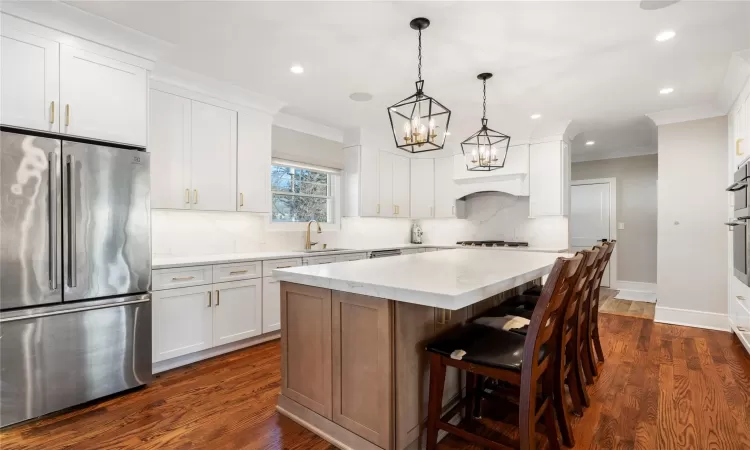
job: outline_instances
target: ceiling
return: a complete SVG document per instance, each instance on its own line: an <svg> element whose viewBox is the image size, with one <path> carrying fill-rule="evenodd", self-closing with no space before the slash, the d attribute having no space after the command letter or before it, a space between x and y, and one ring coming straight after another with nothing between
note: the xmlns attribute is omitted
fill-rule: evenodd
<svg viewBox="0 0 750 450"><path fill-rule="evenodd" d="M457 149L461 138L478 130L481 111L481 85L475 75L488 71L496 74L488 83L488 117L492 128L523 140L551 121L571 120L598 144L588 148L574 143L574 153L601 151L618 152L655 144L654 137L633 138L633 133L656 133L645 113L714 102L732 53L750 47L750 2L683 1L662 9L650 11L641 9L638 2L269 2L90 1L66 3L173 44L162 57L164 62L276 98L287 104L281 111L340 128L372 124L387 127L386 107L412 94L416 73L416 32L407 25L412 18L424 15L433 23L423 34L423 73L426 91L452 110L450 145ZM657 33L668 28L677 32L675 39L660 43L654 40ZM359 104L348 97L353 92L369 92L374 99ZM304 66L304 75L294 75L289 70L294 63ZM675 89L671 95L659 95L659 89L668 85ZM543 114L540 119L530 120L531 113Z"/></svg>

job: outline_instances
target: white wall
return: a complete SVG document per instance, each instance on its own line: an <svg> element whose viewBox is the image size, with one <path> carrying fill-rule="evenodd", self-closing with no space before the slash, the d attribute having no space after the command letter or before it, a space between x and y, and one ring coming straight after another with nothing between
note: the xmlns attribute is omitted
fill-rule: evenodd
<svg viewBox="0 0 750 450"><path fill-rule="evenodd" d="M327 167L342 169L344 160L343 146L341 142L331 140L294 130L274 125L272 129L272 157L288 160Z"/></svg>
<svg viewBox="0 0 750 450"><path fill-rule="evenodd" d="M418 221L424 232L424 242L431 244L454 244L458 241L467 240L492 240L527 241L531 246L563 249L568 247L568 217L549 217L529 218L529 197L518 197L505 193L493 192L470 195L466 201L466 219L425 219Z"/></svg>
<svg viewBox="0 0 750 450"><path fill-rule="evenodd" d="M727 117L722 117L658 126L659 159L658 164L658 250L657 265L658 301L655 320L698 326L727 329L727 263L728 253L726 219L727 196L725 191L727 176Z"/></svg>
<svg viewBox="0 0 750 450"><path fill-rule="evenodd" d="M617 222L624 223L626 229L617 231L617 276L619 281L627 281L649 283L656 283L657 279L657 183L658 155L640 156L572 163L572 180L582 180L604 178L616 178Z"/></svg>

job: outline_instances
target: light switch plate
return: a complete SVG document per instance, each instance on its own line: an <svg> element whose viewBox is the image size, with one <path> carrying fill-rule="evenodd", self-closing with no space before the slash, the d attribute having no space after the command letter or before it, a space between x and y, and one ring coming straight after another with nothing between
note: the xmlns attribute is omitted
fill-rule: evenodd
<svg viewBox="0 0 750 450"><path fill-rule="evenodd" d="M622 222L618 222L617 229L620 230L624 230L625 228L625 224Z"/></svg>

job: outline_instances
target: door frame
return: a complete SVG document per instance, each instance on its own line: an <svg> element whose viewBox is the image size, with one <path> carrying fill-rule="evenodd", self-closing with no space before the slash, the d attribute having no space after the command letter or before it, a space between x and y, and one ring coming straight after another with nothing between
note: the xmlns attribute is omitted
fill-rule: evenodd
<svg viewBox="0 0 750 450"><path fill-rule="evenodd" d="M610 178L587 179L581 180L571 180L571 207L572 205L572 186L580 185L603 184L609 184L610 200L609 204L610 212L610 240L617 240L617 203L616 178L612 177ZM619 283L617 276L617 247L616 245L611 257L609 266L610 272L610 289L615 289ZM570 225L569 228L569 241L572 245L572 233ZM573 216L571 211L570 216Z"/></svg>

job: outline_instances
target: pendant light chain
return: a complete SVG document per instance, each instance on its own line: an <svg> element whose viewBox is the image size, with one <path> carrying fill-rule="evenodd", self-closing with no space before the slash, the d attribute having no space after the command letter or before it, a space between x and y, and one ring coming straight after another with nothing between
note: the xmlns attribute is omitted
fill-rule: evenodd
<svg viewBox="0 0 750 450"><path fill-rule="evenodd" d="M483 82L483 119L486 119L486 79L484 79Z"/></svg>
<svg viewBox="0 0 750 450"><path fill-rule="evenodd" d="M421 71L422 69L422 30L418 30L418 80L421 81L422 79Z"/></svg>

